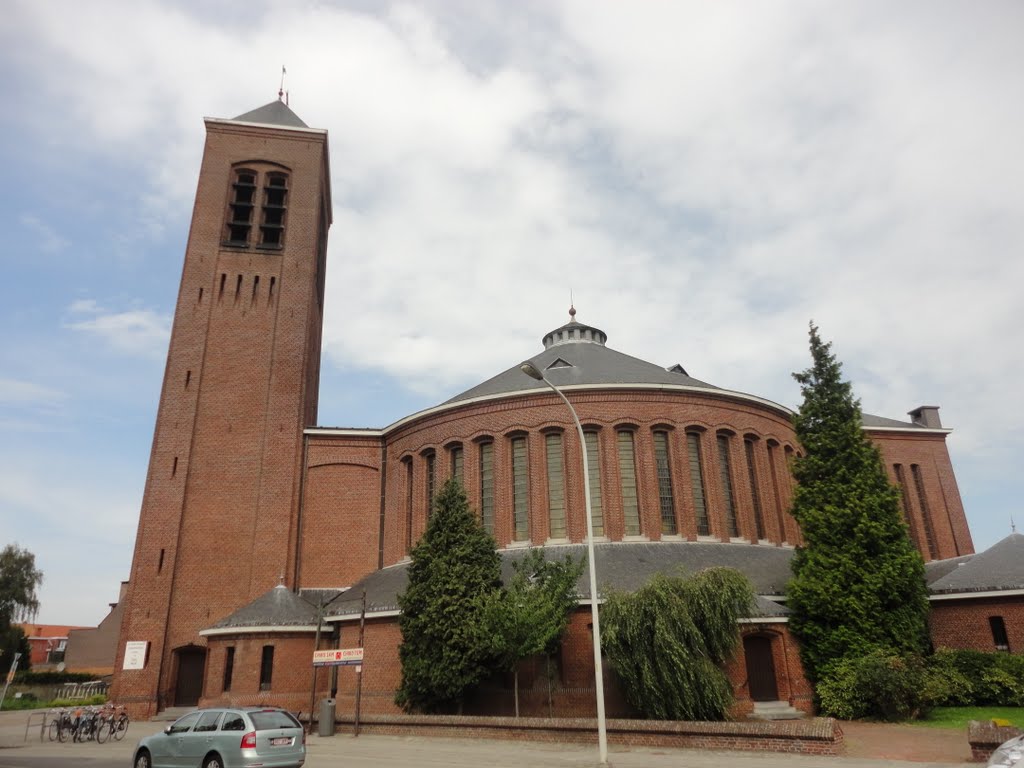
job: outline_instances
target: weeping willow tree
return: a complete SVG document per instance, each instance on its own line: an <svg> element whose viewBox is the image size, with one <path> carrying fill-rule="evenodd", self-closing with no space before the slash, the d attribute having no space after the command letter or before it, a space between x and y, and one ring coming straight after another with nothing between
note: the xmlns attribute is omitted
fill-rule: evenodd
<svg viewBox="0 0 1024 768"><path fill-rule="evenodd" d="M646 718L665 720L723 720L732 702L732 689L721 666L731 655L739 640L738 619L748 614L753 604L754 591L746 576L733 569L720 567L707 569L690 576L657 575L635 593L612 593L601 610L602 646L623 683L628 701Z"/></svg>

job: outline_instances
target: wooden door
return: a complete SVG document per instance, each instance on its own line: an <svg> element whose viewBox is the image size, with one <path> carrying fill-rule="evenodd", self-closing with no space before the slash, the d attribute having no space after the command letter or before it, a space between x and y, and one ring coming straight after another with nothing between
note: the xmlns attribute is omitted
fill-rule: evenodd
<svg viewBox="0 0 1024 768"><path fill-rule="evenodd" d="M771 638L763 635L753 635L744 638L744 646L748 683L751 699L756 702L778 700L778 690L772 652L772 645Z"/></svg>

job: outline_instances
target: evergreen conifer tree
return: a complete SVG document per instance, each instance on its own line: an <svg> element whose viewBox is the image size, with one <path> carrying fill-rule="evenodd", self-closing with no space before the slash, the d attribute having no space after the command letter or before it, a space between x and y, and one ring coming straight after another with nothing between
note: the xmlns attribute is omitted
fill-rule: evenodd
<svg viewBox="0 0 1024 768"><path fill-rule="evenodd" d="M928 646L927 615L928 609L923 560L911 542L901 512L899 493L887 478L878 448L862 433L862 411L849 383L841 379L841 366L831 351L831 344L821 342L816 325L810 323L811 368L793 375L801 386L804 401L795 419L795 430L804 453L795 460L793 472L798 483L791 512L802 530L803 542L792 562L793 577L787 590L791 628L801 641L801 656L806 673L813 683L826 674L829 664L881 648L900 654L923 654Z"/></svg>
<svg viewBox="0 0 1024 768"><path fill-rule="evenodd" d="M490 654L483 613L492 594L500 588L500 559L494 538L485 532L470 507L461 484L450 478L434 498L432 513L426 531L412 551L406 591L399 596L401 643L399 650L401 666L401 681L395 702L408 711L445 712L459 709L465 692L490 673L494 663Z"/></svg>

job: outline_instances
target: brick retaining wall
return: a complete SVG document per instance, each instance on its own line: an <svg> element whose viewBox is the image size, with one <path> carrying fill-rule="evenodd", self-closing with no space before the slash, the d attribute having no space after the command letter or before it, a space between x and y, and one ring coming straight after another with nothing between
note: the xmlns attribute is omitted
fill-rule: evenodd
<svg viewBox="0 0 1024 768"><path fill-rule="evenodd" d="M839 755L843 750L843 733L837 721L830 718L766 722L711 722L655 721L617 719L606 721L609 744L650 747L654 746L751 751L765 751L815 755ZM383 735L403 735L508 739L529 741L591 743L596 741L596 720L584 718L511 718L403 715L374 715L361 718L359 732ZM344 716L337 719L337 732L351 733L354 725L352 717Z"/></svg>

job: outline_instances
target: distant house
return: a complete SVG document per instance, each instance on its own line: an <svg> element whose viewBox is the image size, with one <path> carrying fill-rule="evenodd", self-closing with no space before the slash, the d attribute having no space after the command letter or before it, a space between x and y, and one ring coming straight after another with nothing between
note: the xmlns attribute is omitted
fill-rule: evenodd
<svg viewBox="0 0 1024 768"><path fill-rule="evenodd" d="M96 628L78 628L70 630L64 659L67 671L89 673L99 676L112 675L123 610L123 603L127 582L121 582L118 601L110 604L110 611Z"/></svg>
<svg viewBox="0 0 1024 768"><path fill-rule="evenodd" d="M29 643L31 651L30 660L32 668L53 666L64 661L70 631L82 628L73 626L63 625L33 624L24 623L18 625L24 633Z"/></svg>

